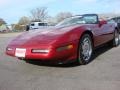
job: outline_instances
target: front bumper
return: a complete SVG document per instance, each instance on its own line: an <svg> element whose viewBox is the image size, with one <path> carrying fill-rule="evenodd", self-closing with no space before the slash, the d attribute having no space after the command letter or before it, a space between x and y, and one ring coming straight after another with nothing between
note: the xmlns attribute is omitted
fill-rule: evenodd
<svg viewBox="0 0 120 90"><path fill-rule="evenodd" d="M11 56L16 57L15 55L16 55L16 48L22 48L26 49L25 57L17 57L18 58L22 58L27 60L31 59L35 60L33 59L38 60L47 60L45 61L50 60L70 60L71 59L72 60L77 58L77 51L78 45L78 41L72 41L74 42L69 43L73 45L73 48L66 50L61 51L57 51L57 47L55 48L48 48L50 51L47 53L33 53L32 50L35 49L39 49L39 47L24 47L12 46L8 46L6 50L6 54ZM9 47L10 50L8 50Z"/></svg>

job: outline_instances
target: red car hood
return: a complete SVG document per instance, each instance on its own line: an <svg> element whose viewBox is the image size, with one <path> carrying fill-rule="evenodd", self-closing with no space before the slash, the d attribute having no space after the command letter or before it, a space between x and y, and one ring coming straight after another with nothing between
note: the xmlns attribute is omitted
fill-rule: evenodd
<svg viewBox="0 0 120 90"><path fill-rule="evenodd" d="M24 46L22 45L26 46L41 45L51 45L52 44L58 39L68 32L77 27L79 26L70 26L68 27L60 27L48 28L41 30L32 30L28 32L26 32L21 35L20 35L13 40L10 44L10 45L21 46L21 45Z"/></svg>

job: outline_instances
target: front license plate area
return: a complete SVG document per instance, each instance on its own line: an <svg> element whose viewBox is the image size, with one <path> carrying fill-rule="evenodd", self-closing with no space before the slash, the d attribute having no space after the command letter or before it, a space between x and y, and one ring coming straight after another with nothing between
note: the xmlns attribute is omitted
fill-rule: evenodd
<svg viewBox="0 0 120 90"><path fill-rule="evenodd" d="M21 57L25 58L26 53L26 49L20 48L16 48L15 55L17 57Z"/></svg>

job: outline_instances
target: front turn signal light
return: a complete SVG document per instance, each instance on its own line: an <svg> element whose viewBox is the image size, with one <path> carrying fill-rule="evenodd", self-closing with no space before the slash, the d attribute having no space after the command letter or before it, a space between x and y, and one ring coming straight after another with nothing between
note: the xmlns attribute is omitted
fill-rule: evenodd
<svg viewBox="0 0 120 90"><path fill-rule="evenodd" d="M64 46L57 48L57 52L58 51L68 50L73 48L73 45L66 45L68 46Z"/></svg>

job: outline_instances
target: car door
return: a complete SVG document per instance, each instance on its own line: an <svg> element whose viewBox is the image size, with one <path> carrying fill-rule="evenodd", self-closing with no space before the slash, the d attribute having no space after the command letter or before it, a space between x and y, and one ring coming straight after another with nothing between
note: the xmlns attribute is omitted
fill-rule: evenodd
<svg viewBox="0 0 120 90"><path fill-rule="evenodd" d="M101 21L101 22L97 24L95 29L94 30L95 38L94 42L95 40L95 45L98 46L107 42L113 39L113 38L114 24L107 23L107 21Z"/></svg>
<svg viewBox="0 0 120 90"><path fill-rule="evenodd" d="M92 32L94 36L94 46L97 46L107 42L111 40L112 40L113 36L113 30L114 32L113 27L114 27L113 24L106 23L108 22L104 20L99 21L98 16L99 15L93 14L86 14L88 15L84 15L84 19L87 25L88 24L89 24L87 29L93 30L92 31Z"/></svg>

